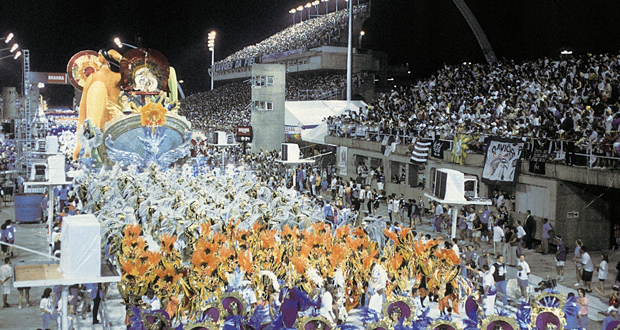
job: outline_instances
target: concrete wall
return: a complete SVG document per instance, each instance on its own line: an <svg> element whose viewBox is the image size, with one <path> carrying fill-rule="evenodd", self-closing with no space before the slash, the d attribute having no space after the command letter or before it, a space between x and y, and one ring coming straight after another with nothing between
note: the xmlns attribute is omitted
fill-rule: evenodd
<svg viewBox="0 0 620 330"><path fill-rule="evenodd" d="M559 182L557 191L556 206L557 214L555 230L557 234L561 235L568 246L573 248L575 240L580 238L589 250L600 250L609 248L611 221L607 216L609 205L606 200L599 198L599 195L592 193L573 184L566 182ZM579 213L577 217L569 217L568 212L575 212Z"/></svg>
<svg viewBox="0 0 620 330"><path fill-rule="evenodd" d="M337 49L344 50L344 53L340 51L334 52L320 52L321 48L311 50L301 54L297 54L278 59L270 59L266 60L261 64L286 64L288 72L307 72L325 70L337 70L341 71L346 70L346 65L347 59L346 48L329 47ZM378 71L380 68L380 62L374 61L372 54L359 54L354 51L352 64L353 72L366 71ZM252 67L243 67L226 71L217 71L213 80L220 81L247 78L251 77L252 73Z"/></svg>
<svg viewBox="0 0 620 330"><path fill-rule="evenodd" d="M255 64L252 68L252 76L274 76L274 81L273 86L261 86L263 87L252 86L252 108L255 101L260 101L273 102L273 110L265 111L256 111L253 107L251 117L251 122L253 129L253 133L252 152L255 153L261 150L280 150L281 144L285 139L284 127L285 123L285 105L286 67L282 64Z"/></svg>

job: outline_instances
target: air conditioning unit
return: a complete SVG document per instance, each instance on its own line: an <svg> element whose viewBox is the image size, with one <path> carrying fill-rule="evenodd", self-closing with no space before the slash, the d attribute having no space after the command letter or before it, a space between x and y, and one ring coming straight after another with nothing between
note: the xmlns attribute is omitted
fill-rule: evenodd
<svg viewBox="0 0 620 330"><path fill-rule="evenodd" d="M299 147L297 144L289 143L282 143L281 147L282 161L299 161L300 159L300 152Z"/></svg>

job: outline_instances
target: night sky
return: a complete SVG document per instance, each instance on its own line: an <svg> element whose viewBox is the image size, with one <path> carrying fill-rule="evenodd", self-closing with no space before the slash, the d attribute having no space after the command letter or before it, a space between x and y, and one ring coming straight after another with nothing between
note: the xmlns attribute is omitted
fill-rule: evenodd
<svg viewBox="0 0 620 330"><path fill-rule="evenodd" d="M79 51L115 47L112 40L117 36L126 42L162 51L177 70L179 78L185 81L183 87L187 95L208 89L209 81L207 73L210 57L206 44L208 32L215 29L218 33L216 43L216 61L247 45L255 43L283 29L293 21L289 9L304 4L307 0L225 1L206 0L198 1L128 1L123 2L6 0L0 0L0 37L11 31L15 33L17 42L31 51L31 71L64 72L71 56ZM484 29L498 58L521 60L546 56L557 58L560 50L566 47L572 48L577 54L610 52L617 53L620 48L620 2L612 0L593 1L551 0L466 0ZM386 52L392 64L408 63L414 77L423 77L432 74L445 63L484 62L484 57L473 34L452 0L373 0L371 16L364 24L365 36L364 47ZM21 61L5 59L0 62L0 86L18 86L21 81ZM68 86L50 87L42 93L53 105L70 104L73 88ZM335 0L331 0L330 10L334 9ZM340 8L344 7L344 0L340 0ZM0 57L9 54L3 50Z"/></svg>

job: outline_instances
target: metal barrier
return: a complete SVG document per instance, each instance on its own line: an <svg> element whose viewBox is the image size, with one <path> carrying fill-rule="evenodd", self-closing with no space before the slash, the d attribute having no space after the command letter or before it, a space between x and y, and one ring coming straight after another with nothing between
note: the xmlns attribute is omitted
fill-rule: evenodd
<svg viewBox="0 0 620 330"><path fill-rule="evenodd" d="M353 130L345 132L336 132L339 130L332 124L329 125L328 135L332 136L356 139L364 139L369 141L382 142L385 137L393 136L398 145L406 145L411 143L415 139L420 138L425 141L434 141L429 137L421 137L418 135L412 135L390 134L373 131L369 131L367 126L363 131L362 129L363 134L359 135L357 130ZM620 161L620 155L610 156L599 155L593 152L595 145L575 146L576 151L572 152L572 156L586 157L586 166L589 168L595 168L596 159L608 159L614 161ZM559 150L552 151L562 152L565 156L561 159L553 159L556 161L562 161L566 164L566 157L569 153L564 148L564 144L572 141L549 139L543 141L561 145ZM454 140L438 139L449 144L449 148L445 150L452 150ZM526 150L531 151L531 138L529 138L526 142ZM488 134L480 134L481 137L500 137ZM482 153L476 152L469 151L473 153L480 154ZM552 153L548 154L551 158ZM617 164L619 170L620 164Z"/></svg>

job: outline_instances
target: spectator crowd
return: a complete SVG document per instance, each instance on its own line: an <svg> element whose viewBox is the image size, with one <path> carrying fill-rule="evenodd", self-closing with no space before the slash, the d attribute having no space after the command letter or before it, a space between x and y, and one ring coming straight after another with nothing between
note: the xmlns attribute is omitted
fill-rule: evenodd
<svg viewBox="0 0 620 330"><path fill-rule="evenodd" d="M414 137L433 137L439 133L442 138L451 139L457 132L468 133L479 137L492 136L520 138L529 143L534 142L555 144L552 148L560 149L570 154L580 148L589 153L600 156L615 156L620 150L617 133L620 120L618 97L618 78L620 71L620 55L603 54L599 55L589 55L556 61L546 58L518 63L513 61L499 62L492 65L464 63L460 65L446 66L433 76L406 87L402 86L379 96L358 114L348 114L328 119L329 128L332 135L381 140L383 135L394 135L399 143L410 143ZM617 163L598 157L595 166L617 167Z"/></svg>
<svg viewBox="0 0 620 330"><path fill-rule="evenodd" d="M234 53L217 63L222 63L282 52L300 49L308 49L325 45L337 44L348 25L348 14L347 10L341 10L295 24L254 45L248 46ZM367 15L367 4L360 4L353 7L353 19L357 19L358 16Z"/></svg>

